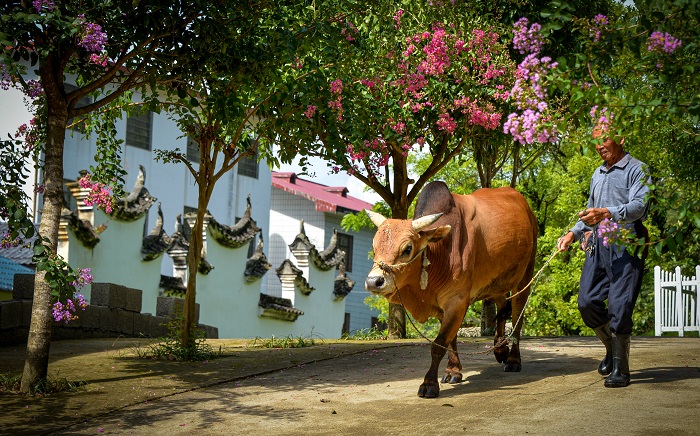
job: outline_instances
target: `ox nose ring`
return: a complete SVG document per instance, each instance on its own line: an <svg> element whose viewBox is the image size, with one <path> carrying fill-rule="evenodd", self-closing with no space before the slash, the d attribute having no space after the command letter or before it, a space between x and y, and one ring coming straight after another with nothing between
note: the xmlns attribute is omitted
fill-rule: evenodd
<svg viewBox="0 0 700 436"><path fill-rule="evenodd" d="M380 289L384 286L385 282L385 281L384 277L380 276L371 276L367 278L365 283L367 291L368 290L376 290Z"/></svg>

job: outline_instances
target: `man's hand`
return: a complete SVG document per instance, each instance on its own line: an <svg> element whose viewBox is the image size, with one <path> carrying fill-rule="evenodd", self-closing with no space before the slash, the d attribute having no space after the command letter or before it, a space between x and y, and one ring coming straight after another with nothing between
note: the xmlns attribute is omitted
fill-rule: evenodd
<svg viewBox="0 0 700 436"><path fill-rule="evenodd" d="M568 233L559 239L557 243L557 247L560 252L563 251L567 250L569 246L573 243L574 239L574 233L570 231Z"/></svg>
<svg viewBox="0 0 700 436"><path fill-rule="evenodd" d="M613 218L607 208L590 208L585 210L578 213L578 215L583 222L589 226L593 226L601 221L606 218Z"/></svg>

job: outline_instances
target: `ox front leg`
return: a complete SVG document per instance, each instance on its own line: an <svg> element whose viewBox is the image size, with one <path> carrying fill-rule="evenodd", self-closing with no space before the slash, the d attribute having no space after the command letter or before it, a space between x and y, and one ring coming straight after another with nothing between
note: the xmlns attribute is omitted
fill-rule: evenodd
<svg viewBox="0 0 700 436"><path fill-rule="evenodd" d="M456 351L456 336L462 320L466 312L467 305L466 302L455 301L446 307L453 309L445 311L441 325L440 331L431 347L431 366L424 378L424 382L420 386L418 392L418 396L428 398L435 398L439 396L440 389L437 377L440 364L447 350L448 344L453 344L453 350ZM448 367L453 369L458 368L459 379L461 380L461 366L457 354L451 351Z"/></svg>
<svg viewBox="0 0 700 436"><path fill-rule="evenodd" d="M450 349L448 353L448 363L445 372L441 381L443 383L447 383L454 384L462 382L463 375L461 374L462 367L457 350L457 339L456 335L451 344Z"/></svg>

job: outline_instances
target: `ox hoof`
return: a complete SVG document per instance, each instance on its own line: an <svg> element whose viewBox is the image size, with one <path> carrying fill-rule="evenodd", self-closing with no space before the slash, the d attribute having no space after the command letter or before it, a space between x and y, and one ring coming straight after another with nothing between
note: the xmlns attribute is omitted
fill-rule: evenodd
<svg viewBox="0 0 700 436"><path fill-rule="evenodd" d="M494 348L493 352L496 359L498 363L506 363L509 355L509 351L508 347L500 347L498 348Z"/></svg>
<svg viewBox="0 0 700 436"><path fill-rule="evenodd" d="M441 381L441 383L457 384L462 382L462 374L458 372L446 372L443 377Z"/></svg>
<svg viewBox="0 0 700 436"><path fill-rule="evenodd" d="M507 363L504 367L504 372L520 372L521 370L521 364L519 363Z"/></svg>
<svg viewBox="0 0 700 436"><path fill-rule="evenodd" d="M431 384L429 385L424 383L419 387L418 396L426 398L435 398L439 396L439 392L440 390L437 384L433 385Z"/></svg>

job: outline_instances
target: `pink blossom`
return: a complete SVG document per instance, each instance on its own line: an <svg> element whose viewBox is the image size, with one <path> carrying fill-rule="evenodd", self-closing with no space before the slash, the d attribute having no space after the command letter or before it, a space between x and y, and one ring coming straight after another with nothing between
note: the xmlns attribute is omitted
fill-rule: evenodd
<svg viewBox="0 0 700 436"><path fill-rule="evenodd" d="M674 37L667 33L663 33L659 31L654 31L650 36L648 40L648 46L647 48L649 52L656 52L670 54L676 50L682 45L682 41Z"/></svg>
<svg viewBox="0 0 700 436"><path fill-rule="evenodd" d="M331 94L338 94L342 93L344 87L341 79L337 79L332 82L330 86L330 90Z"/></svg>
<svg viewBox="0 0 700 436"><path fill-rule="evenodd" d="M309 104L307 107L306 111L304 113L306 117L310 119L311 118L313 117L317 109L317 107L313 105Z"/></svg>
<svg viewBox="0 0 700 436"><path fill-rule="evenodd" d="M439 129L447 132L452 135L456 129L456 123L452 117L447 113L440 114L440 118L436 123Z"/></svg>

